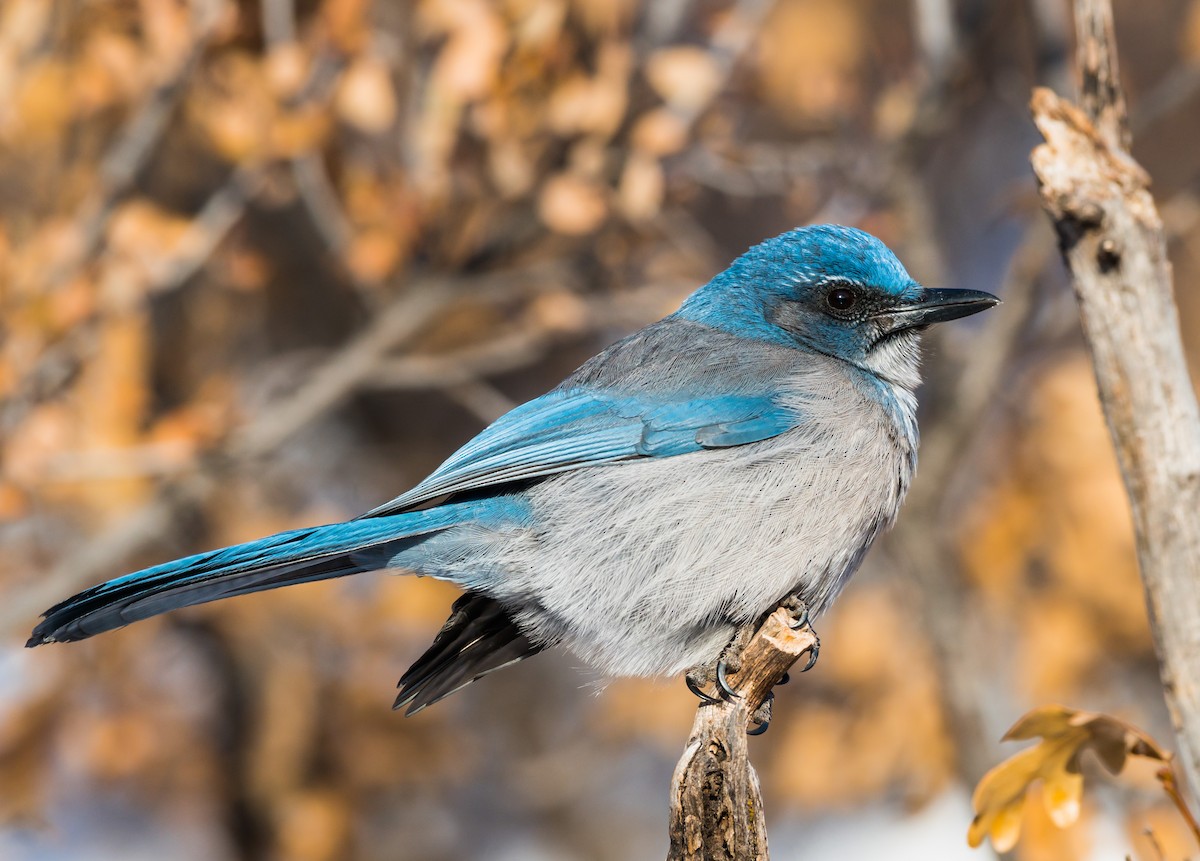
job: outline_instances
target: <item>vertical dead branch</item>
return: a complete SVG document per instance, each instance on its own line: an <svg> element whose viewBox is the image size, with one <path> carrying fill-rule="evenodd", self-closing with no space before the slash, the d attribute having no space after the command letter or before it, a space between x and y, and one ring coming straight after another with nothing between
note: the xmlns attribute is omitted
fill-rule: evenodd
<svg viewBox="0 0 1200 861"><path fill-rule="evenodd" d="M1082 82L1082 110L1046 89L1035 90L1032 101L1033 118L1047 142L1034 150L1032 159L1044 205L1055 224L1064 256L1073 274L1086 340L1092 355L1101 399L1132 507L1139 559L1166 699L1180 743L1184 768L1194 788L1200 785L1200 521L1200 413L1185 362L1162 223L1148 189L1149 177L1129 156L1126 114L1118 79L1111 9L1108 0L1075 0L1078 40L1076 63Z"/></svg>
<svg viewBox="0 0 1200 861"><path fill-rule="evenodd" d="M791 616L785 608L778 608L766 619L743 652L741 668L730 680L739 695L738 699L699 705L690 738L673 776L670 810L670 849L667 861L765 861L768 857L765 818L757 775L749 762L746 731L749 718L792 665L818 641L810 628L791 629Z"/></svg>

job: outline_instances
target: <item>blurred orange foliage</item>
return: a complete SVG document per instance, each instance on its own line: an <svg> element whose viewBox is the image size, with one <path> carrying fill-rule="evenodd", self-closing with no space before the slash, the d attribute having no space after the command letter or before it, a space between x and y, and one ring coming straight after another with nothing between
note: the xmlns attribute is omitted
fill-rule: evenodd
<svg viewBox="0 0 1200 861"><path fill-rule="evenodd" d="M412 485L498 412L546 389L598 347L660 316L751 242L809 220L853 221L880 234L925 281L1024 293L1034 309L963 448L971 453L946 486L936 525L918 524L952 559L936 589L916 584L887 540L820 629L826 645L818 669L779 690L773 729L755 748L773 823L898 801L908 808L978 779L964 756L1035 701L1101 699L1164 727L1124 497L1055 260L1003 276L1007 261L1043 226L1032 208L1022 86L1055 73L1053 19L996 2L950 28L961 64L939 78L933 5L844 0L613 2L609 0L137 0L84 4L58 0L5 0L0 6L0 621L11 648L0 669L0 853L8 831L46 842L130 828L113 810L139 810L167 832L197 827L235 858L329 859L531 857L626 858L659 851L667 782L695 702L676 682L596 681L550 653L480 684L408 722L390 712L391 684L428 643L456 594L447 584L376 576L324 583L194 609L74 647L16 655L37 611L68 593L125 570L290 527L353 516ZM1166 12L1118 3L1133 94L1150 90L1157 70L1196 59L1200 2L1172 0ZM955 421L957 370L986 363L980 332L968 329L931 349L927 440ZM1196 176L1194 110L1159 116L1144 160L1152 172ZM947 662L970 652L926 618L961 593L956 609L985 654L966 669L981 691L958 697ZM1085 858L1087 842L1030 821L1021 847L1025 857ZM1178 197L1175 236L1196 243L1186 183L1169 179L1155 188ZM1194 259L1180 255L1179 283L1199 276ZM1200 308L1183 307L1190 339Z"/></svg>

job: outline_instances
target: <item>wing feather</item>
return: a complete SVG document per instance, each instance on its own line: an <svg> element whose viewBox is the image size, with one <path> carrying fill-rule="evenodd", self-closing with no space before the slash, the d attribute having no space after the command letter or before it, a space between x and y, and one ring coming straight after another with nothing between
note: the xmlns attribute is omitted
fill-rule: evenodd
<svg viewBox="0 0 1200 861"><path fill-rule="evenodd" d="M461 448L425 480L406 493L364 515L370 517L394 514L446 495L548 476L580 467L647 457L671 456L713 448L737 446L773 437L796 426L798 417L794 410L781 406L771 394L720 395L653 403L643 396L576 388L555 390L506 414Z"/></svg>

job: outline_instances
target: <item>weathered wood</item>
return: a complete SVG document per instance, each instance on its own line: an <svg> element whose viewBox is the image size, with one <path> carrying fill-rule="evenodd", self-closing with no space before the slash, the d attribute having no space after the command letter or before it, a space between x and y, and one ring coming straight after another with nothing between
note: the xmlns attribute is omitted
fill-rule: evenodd
<svg viewBox="0 0 1200 861"><path fill-rule="evenodd" d="M728 679L740 697L730 702L702 703L698 708L690 738L672 779L669 861L765 861L768 857L766 829L758 778L748 759L747 721L791 666L818 642L811 628L792 629L793 617L782 606L769 615L743 651L740 669Z"/></svg>
<svg viewBox="0 0 1200 861"><path fill-rule="evenodd" d="M1118 81L1111 11L1108 0L1076 0L1075 11L1080 42L1076 57L1086 112L1042 88L1033 92L1033 117L1046 141L1031 156L1044 206L1055 223L1064 256L1073 274L1086 339L1092 356L1100 395L1133 512L1139 562L1167 703L1181 747L1181 761L1194 789L1200 786L1200 413L1183 352L1162 223L1148 189L1149 178L1128 153L1124 103Z"/></svg>

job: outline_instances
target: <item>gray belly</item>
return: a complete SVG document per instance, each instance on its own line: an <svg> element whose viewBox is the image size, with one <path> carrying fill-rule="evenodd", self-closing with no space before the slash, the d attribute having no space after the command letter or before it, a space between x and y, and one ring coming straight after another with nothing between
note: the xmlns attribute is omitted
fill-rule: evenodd
<svg viewBox="0 0 1200 861"><path fill-rule="evenodd" d="M911 474L913 452L896 446L894 429L884 418L872 419L832 434L804 428L752 445L582 469L547 480L528 491L539 528L505 547L503 595L529 607L520 622L542 639L564 644L590 664L614 675L674 675L696 664L714 660L737 626L753 621L789 593L800 592L816 612L823 611L857 567L875 535L893 520Z"/></svg>

